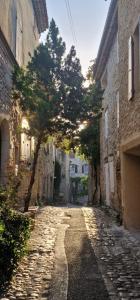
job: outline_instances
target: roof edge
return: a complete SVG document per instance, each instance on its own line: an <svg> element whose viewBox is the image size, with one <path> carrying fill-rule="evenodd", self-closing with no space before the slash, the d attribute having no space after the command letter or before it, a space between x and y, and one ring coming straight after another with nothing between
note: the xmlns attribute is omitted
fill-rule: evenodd
<svg viewBox="0 0 140 300"><path fill-rule="evenodd" d="M46 2L45 0L32 0L34 10L37 24L38 29L39 33L40 34L47 29L49 25L48 26L49 21L48 23L48 18Z"/></svg>
<svg viewBox="0 0 140 300"><path fill-rule="evenodd" d="M100 80L102 74L104 70L106 62L108 58L111 47L114 41L114 37L117 32L118 28L118 0L112 0L110 5L107 17L104 28L100 44L96 61L94 71L94 75L96 80Z"/></svg>

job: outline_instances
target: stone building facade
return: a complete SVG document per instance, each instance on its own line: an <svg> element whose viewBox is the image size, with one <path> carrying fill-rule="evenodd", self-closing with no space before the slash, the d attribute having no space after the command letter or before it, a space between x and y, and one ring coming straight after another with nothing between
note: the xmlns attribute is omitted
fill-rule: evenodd
<svg viewBox="0 0 140 300"><path fill-rule="evenodd" d="M26 66L30 58L38 44L40 35L48 26L48 20L46 4L46 0L1 0L0 3L0 184L5 185L11 170L18 176L19 168L23 166L25 173L23 177L20 193L18 194L23 198L27 190L31 171L31 160L33 155L35 144L34 138L29 139L24 133L20 134L18 131L18 126L27 129L28 125L25 115L24 117L15 104L14 108L11 103L10 95L12 83L11 76L14 66L17 64L21 66ZM54 168L52 167L53 159L53 152L49 151L48 158L45 151L46 145L41 149L42 153L42 158L38 160L37 174L32 197L34 201L38 198L43 196L47 198L53 195L53 191L49 191L50 187L46 190L46 188L48 177L53 179L54 173ZM42 183L40 183L38 178L42 178ZM43 166L42 163L42 159L44 160Z"/></svg>
<svg viewBox="0 0 140 300"><path fill-rule="evenodd" d="M101 180L102 196L105 200L106 204L111 206L121 211L123 219L123 224L128 228L132 230L140 230L140 139L140 0L112 0L109 11L97 59L95 74L96 79L101 81L104 89L103 110L101 121ZM108 150L108 163L113 156L113 163L110 167L107 165L106 154ZM110 175L113 179L111 188L114 193L109 194L110 180Z"/></svg>
<svg viewBox="0 0 140 300"><path fill-rule="evenodd" d="M118 0L118 31L120 59L119 64L119 79L120 101L120 142L122 185L122 201L124 220L124 224L131 229L140 229L140 1L138 0L130 1L132 0Z"/></svg>
<svg viewBox="0 0 140 300"><path fill-rule="evenodd" d="M121 204L119 188L120 168L118 167L120 163L119 150L119 83L118 68L119 62L118 39L118 12L117 1L113 1L109 11L98 55L97 60L95 73L96 79L101 81L101 86L104 91L102 105L102 114L100 122L100 138L101 152L100 175L101 191L102 199L107 205L112 207L119 212Z"/></svg>

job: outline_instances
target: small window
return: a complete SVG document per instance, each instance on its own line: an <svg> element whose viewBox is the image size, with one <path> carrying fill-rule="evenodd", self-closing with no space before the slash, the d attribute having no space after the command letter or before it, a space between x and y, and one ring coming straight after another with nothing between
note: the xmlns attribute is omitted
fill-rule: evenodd
<svg viewBox="0 0 140 300"><path fill-rule="evenodd" d="M140 89L140 44L139 46L140 40L140 22L139 22L135 30L133 37L133 44L134 50L133 48L133 53L134 59L133 57L134 71L134 92L136 92L137 93Z"/></svg>
<svg viewBox="0 0 140 300"><path fill-rule="evenodd" d="M133 98L134 94L140 91L140 19L135 29L133 36L130 37L128 43L128 100L130 100Z"/></svg>
<svg viewBox="0 0 140 300"><path fill-rule="evenodd" d="M84 165L82 165L82 173L84 173Z"/></svg>
<svg viewBox="0 0 140 300"><path fill-rule="evenodd" d="M78 173L78 167L79 166L75 165L75 173Z"/></svg>
<svg viewBox="0 0 140 300"><path fill-rule="evenodd" d="M132 35L129 39L128 46L128 100L131 100L134 94L134 44Z"/></svg>

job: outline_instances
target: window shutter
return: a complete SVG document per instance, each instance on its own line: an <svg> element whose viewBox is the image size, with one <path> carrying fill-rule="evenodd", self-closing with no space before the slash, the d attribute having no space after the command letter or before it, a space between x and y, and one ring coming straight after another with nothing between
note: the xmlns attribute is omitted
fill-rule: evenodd
<svg viewBox="0 0 140 300"><path fill-rule="evenodd" d="M134 47L132 35L129 39L128 46L128 100L131 100L134 94Z"/></svg>

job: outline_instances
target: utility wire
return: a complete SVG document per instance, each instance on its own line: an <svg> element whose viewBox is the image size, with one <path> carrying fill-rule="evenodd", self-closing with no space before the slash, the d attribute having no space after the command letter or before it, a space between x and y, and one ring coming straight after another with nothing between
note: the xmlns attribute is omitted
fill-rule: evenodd
<svg viewBox="0 0 140 300"><path fill-rule="evenodd" d="M77 43L76 33L75 32L73 19L70 6L69 0L65 0L66 8L69 22L72 35L75 46Z"/></svg>
<svg viewBox="0 0 140 300"><path fill-rule="evenodd" d="M71 11L71 9L70 5L69 0L67 0L69 11L72 25L75 38L76 43L77 43L76 32L75 31L73 19Z"/></svg>

